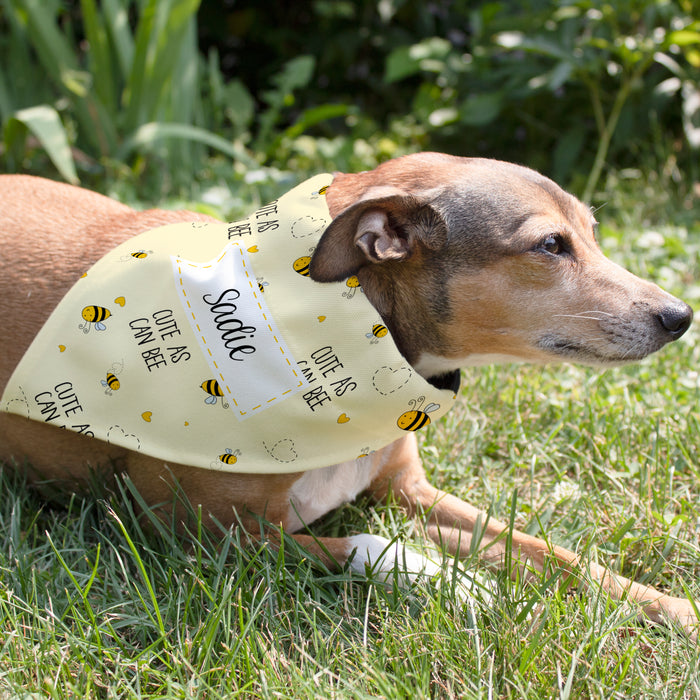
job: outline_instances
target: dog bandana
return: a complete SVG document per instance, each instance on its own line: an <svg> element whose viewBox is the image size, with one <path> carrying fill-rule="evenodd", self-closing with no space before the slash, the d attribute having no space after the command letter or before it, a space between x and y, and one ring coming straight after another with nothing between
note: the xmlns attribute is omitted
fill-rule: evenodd
<svg viewBox="0 0 700 700"><path fill-rule="evenodd" d="M0 403L1 409L96 438L170 462L233 472L276 473L307 470L358 458L426 425L446 412L455 399L459 376L450 375L450 387L437 388L416 373L398 351L380 316L365 297L356 276L339 283L316 283L309 276L310 255L331 219L324 195L333 176L323 175L311 179L237 223L182 223L154 229L137 236L107 254L79 279L49 318L13 374Z"/></svg>

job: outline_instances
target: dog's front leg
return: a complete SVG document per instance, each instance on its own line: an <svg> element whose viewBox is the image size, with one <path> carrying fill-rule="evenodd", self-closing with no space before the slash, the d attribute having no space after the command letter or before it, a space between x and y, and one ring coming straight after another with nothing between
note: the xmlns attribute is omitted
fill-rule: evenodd
<svg viewBox="0 0 700 700"><path fill-rule="evenodd" d="M441 491L429 483L422 468L413 435L390 447L393 452L382 474L371 487L374 496L382 500L391 494L414 516L425 517L428 535L452 554L465 557L477 547L481 558L490 564L501 567L510 562L522 573L526 575L528 565L541 573L547 566L559 567L567 578L580 583L585 587L596 581L614 599L625 599L636 602L647 617L655 622L678 623L692 638L697 638L699 621L694 606L689 600L666 595L651 587L634 582L597 564L583 562L575 553L513 529L478 509L447 493Z"/></svg>

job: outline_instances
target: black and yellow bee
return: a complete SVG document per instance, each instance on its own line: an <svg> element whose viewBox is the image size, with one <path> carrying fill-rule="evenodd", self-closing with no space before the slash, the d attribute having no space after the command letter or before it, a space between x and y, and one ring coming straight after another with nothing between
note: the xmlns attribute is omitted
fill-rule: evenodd
<svg viewBox="0 0 700 700"><path fill-rule="evenodd" d="M428 414L440 408L438 404L431 403L423 408L422 406L423 396L417 400L408 403L416 408L405 412L397 419L397 426L404 431L416 431L430 424L431 420Z"/></svg>
<svg viewBox="0 0 700 700"><path fill-rule="evenodd" d="M101 384L112 391L116 391L121 387L120 382L116 375L111 372L108 372L105 380L101 380Z"/></svg>
<svg viewBox="0 0 700 700"><path fill-rule="evenodd" d="M257 281L259 289L261 293L264 293L264 287L269 285L269 283L265 281L261 278L258 278Z"/></svg>
<svg viewBox="0 0 700 700"><path fill-rule="evenodd" d="M119 390L121 386L121 383L117 376L124 370L124 362L123 361L115 361L107 372L105 379L100 380L101 385L105 388L105 395L110 396L115 392Z"/></svg>
<svg viewBox="0 0 700 700"><path fill-rule="evenodd" d="M223 397L224 395L220 385L215 379L205 380L201 385L201 387L208 396L205 400L205 404L215 404L217 400L217 397Z"/></svg>
<svg viewBox="0 0 700 700"><path fill-rule="evenodd" d="M229 465L234 465L237 461L237 457L241 454L240 450L233 451L229 448L226 448L225 453L218 456L218 460L223 463Z"/></svg>
<svg viewBox="0 0 700 700"><path fill-rule="evenodd" d="M310 268L311 256L302 256L294 261L293 265L293 269L299 274L303 276L310 276Z"/></svg>
<svg viewBox="0 0 700 700"><path fill-rule="evenodd" d="M371 332L366 334L366 337L372 341L370 342L377 343L377 339L385 337L388 333L387 327L382 324L377 323L373 325Z"/></svg>
<svg viewBox="0 0 700 700"><path fill-rule="evenodd" d="M95 305L91 305L83 308L82 313L82 318L89 324L94 324L95 329L101 331L106 329L106 325L102 322L111 316L111 312L107 309L103 307ZM86 334L89 330L89 326L84 326L81 324L80 326Z"/></svg>
<svg viewBox="0 0 700 700"><path fill-rule="evenodd" d="M148 257L148 255L153 253L153 250L148 250L140 249L127 254L126 253L120 257L120 262L127 262L131 260L131 259L142 260Z"/></svg>

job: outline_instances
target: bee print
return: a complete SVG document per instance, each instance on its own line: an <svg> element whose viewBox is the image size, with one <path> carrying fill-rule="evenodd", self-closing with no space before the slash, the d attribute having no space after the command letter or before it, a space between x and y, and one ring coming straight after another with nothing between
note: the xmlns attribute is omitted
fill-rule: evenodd
<svg viewBox="0 0 700 700"><path fill-rule="evenodd" d="M357 276L353 275L346 280L347 291L343 292L342 296L343 296L349 299L353 298L358 288L360 288L360 284L359 280Z"/></svg>
<svg viewBox="0 0 700 700"><path fill-rule="evenodd" d="M137 250L125 255L120 257L120 262L125 262L131 259L142 260L149 256L148 255L154 252L151 250Z"/></svg>
<svg viewBox="0 0 700 700"><path fill-rule="evenodd" d="M262 278L257 278L257 282L260 293L264 293L264 287L268 286L270 284Z"/></svg>
<svg viewBox="0 0 700 700"><path fill-rule="evenodd" d="M326 185L322 187L317 191L313 192L311 195L311 199L316 199L319 197L317 196L322 196L326 195L328 190L329 190L330 185Z"/></svg>
<svg viewBox="0 0 700 700"><path fill-rule="evenodd" d="M229 404L225 402L223 390L219 384L215 379L210 379L205 381L200 385L203 391L208 395L204 402L209 405L216 405L218 397L222 399L222 405L224 408L228 408Z"/></svg>
<svg viewBox="0 0 700 700"><path fill-rule="evenodd" d="M293 265L293 269L300 275L308 277L310 274L310 268L311 256L302 256L294 261Z"/></svg>
<svg viewBox="0 0 700 700"><path fill-rule="evenodd" d="M114 373L108 372L105 380L101 380L102 385L107 388L106 394L108 390L111 393L118 390L121 385L119 380Z"/></svg>
<svg viewBox="0 0 700 700"><path fill-rule="evenodd" d="M238 457L242 455L240 450L231 450L230 448L226 448L225 453L218 456L216 461L212 462L211 466L221 468L221 464L232 465L238 461Z"/></svg>
<svg viewBox="0 0 700 700"><path fill-rule="evenodd" d="M105 331L106 327L103 322L105 320L111 316L111 312L107 309L103 307L95 305L91 305L83 308L81 315L85 322L85 324L79 324L78 327L82 329L84 333L88 333L92 324L95 328L97 331Z"/></svg>
<svg viewBox="0 0 700 700"><path fill-rule="evenodd" d="M117 376L123 370L124 366L123 361L117 361L112 364L110 370L106 374L106 378L100 381L101 385L105 388L105 395L111 396L114 392L119 390L121 386L121 383Z"/></svg>
<svg viewBox="0 0 700 700"><path fill-rule="evenodd" d="M366 334L366 337L369 338L372 344L376 344L378 341L378 339L385 337L388 333L387 327L382 324L378 323L373 325L371 332Z"/></svg>
<svg viewBox="0 0 700 700"><path fill-rule="evenodd" d="M431 420L428 414L440 408L439 404L429 403L426 407L421 406L426 398L422 396L417 399L409 402L409 406L412 406L412 409L403 413L397 420L397 426L401 429L407 431L416 431L430 424Z"/></svg>

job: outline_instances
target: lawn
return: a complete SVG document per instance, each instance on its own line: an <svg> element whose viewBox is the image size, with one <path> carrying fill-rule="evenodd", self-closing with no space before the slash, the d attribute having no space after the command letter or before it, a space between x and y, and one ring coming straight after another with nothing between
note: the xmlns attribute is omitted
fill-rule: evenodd
<svg viewBox="0 0 700 700"><path fill-rule="evenodd" d="M491 697L528 698L700 698L700 650L679 632L638 621L634 607L611 601L599 592L566 591L544 574L528 583L490 572L474 558L444 572L442 578L404 589L346 571L330 572L288 539L280 552L235 532L194 532L186 539L174 537L168 527L136 520L128 483L114 493L97 488L93 498L64 497L62 503L49 505L10 468L0 472L0 694L14 697L393 698ZM432 482L530 533L542 535L637 580L650 583L674 595L700 599L700 353L698 322L684 338L641 364L602 372L573 366L545 367L507 366L465 370L461 402L422 437L422 451ZM605 252L700 308L700 227L654 227L621 218L603 226L600 237ZM396 505L361 502L347 505L311 528L317 536L369 532L406 539L439 560L442 555L428 546L419 526L407 520ZM456 593L474 580L469 599Z"/></svg>

